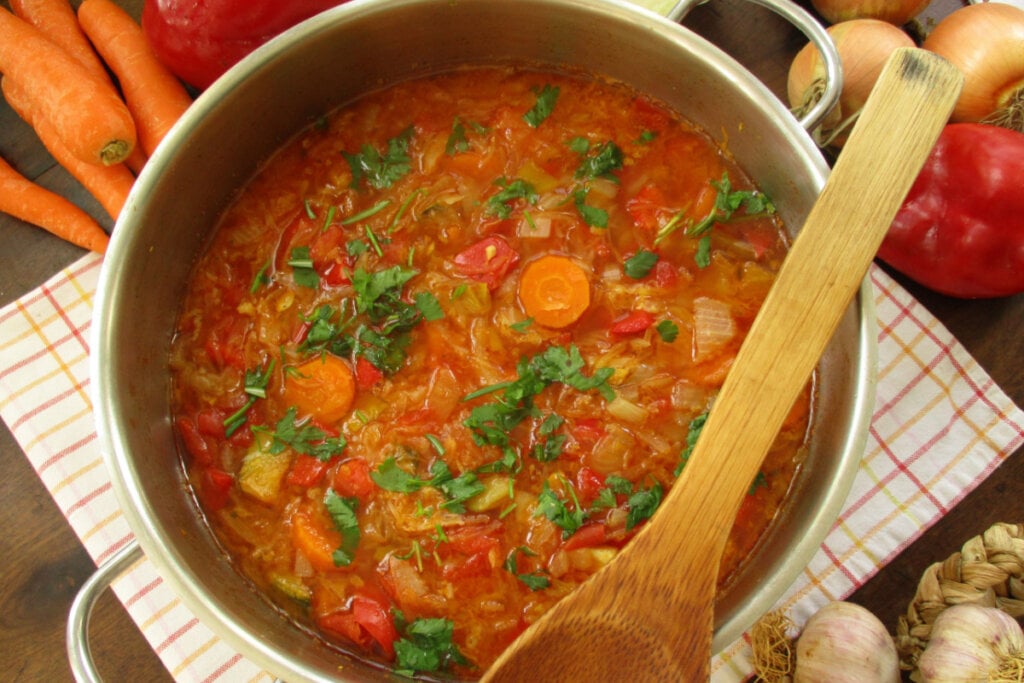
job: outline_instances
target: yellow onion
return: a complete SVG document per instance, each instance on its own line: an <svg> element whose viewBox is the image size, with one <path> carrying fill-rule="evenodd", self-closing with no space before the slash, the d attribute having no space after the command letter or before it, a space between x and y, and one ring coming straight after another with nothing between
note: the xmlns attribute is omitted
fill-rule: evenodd
<svg viewBox="0 0 1024 683"><path fill-rule="evenodd" d="M953 12L939 22L921 46L946 58L963 72L965 81L963 90L952 115L953 121L990 123L1024 132L1024 10L1007 4L991 2L963 7Z"/></svg>
<svg viewBox="0 0 1024 683"><path fill-rule="evenodd" d="M819 14L830 23L837 23L854 19L867 18L876 19L900 26L913 18L927 7L931 0L812 0L812 5Z"/></svg>
<svg viewBox="0 0 1024 683"><path fill-rule="evenodd" d="M827 30L838 50L843 72L843 89L838 103L826 117L814 134L820 146L842 146L854 121L862 108L888 57L898 47L914 47L913 41L905 32L889 23L874 19L855 19L830 26ZM820 52L810 42L795 56L788 73L787 89L790 106L799 118L821 98L825 83L825 70Z"/></svg>

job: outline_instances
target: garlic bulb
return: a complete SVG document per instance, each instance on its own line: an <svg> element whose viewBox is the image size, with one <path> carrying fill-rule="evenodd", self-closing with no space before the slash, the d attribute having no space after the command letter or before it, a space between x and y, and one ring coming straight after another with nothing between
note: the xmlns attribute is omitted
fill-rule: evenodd
<svg viewBox="0 0 1024 683"><path fill-rule="evenodd" d="M1024 669L1024 633L1016 621L1000 609L973 604L960 604L946 608L934 622L928 644L918 662L921 683L967 683L972 681L987 682L991 680L1021 680L1019 676ZM996 678L1000 671L1009 671L1015 668L1019 675L1012 677Z"/></svg>
<svg viewBox="0 0 1024 683"><path fill-rule="evenodd" d="M797 642L793 683L898 683L900 679L898 658L894 643L882 623L867 609L853 603L838 601L826 604L808 620Z"/></svg>

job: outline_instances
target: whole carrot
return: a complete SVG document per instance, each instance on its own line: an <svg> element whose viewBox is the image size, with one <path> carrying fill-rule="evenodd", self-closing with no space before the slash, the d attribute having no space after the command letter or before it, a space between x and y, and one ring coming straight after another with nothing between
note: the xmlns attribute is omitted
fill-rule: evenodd
<svg viewBox="0 0 1024 683"><path fill-rule="evenodd" d="M34 26L48 38L65 50L99 79L113 86L113 82L80 26L74 10L68 0L10 0L9 4L16 15Z"/></svg>
<svg viewBox="0 0 1024 683"><path fill-rule="evenodd" d="M50 122L72 154L86 162L108 164L120 162L130 154L136 142L135 124L128 109L109 85L100 81L68 53L47 38L36 28L5 9L0 8L0 72L25 84L26 95L34 112Z"/></svg>
<svg viewBox="0 0 1024 683"><path fill-rule="evenodd" d="M38 226L76 245L98 253L104 253L109 241L108 235L88 214L65 198L42 187L22 176L5 161L0 158L0 210L28 223Z"/></svg>
<svg viewBox="0 0 1024 683"><path fill-rule="evenodd" d="M192 103L192 99L180 81L157 59L140 25L112 0L84 0L78 10L78 20L88 38L117 78L127 105L133 116L138 130L140 143L147 155L151 155L168 131Z"/></svg>
<svg viewBox="0 0 1024 683"><path fill-rule="evenodd" d="M0 81L0 89L11 108L23 119L33 127L40 140L57 162L75 178L100 204L113 219L117 218L134 183L134 175L123 163L104 166L84 162L71 154L48 122L32 115L22 88L18 83L5 76Z"/></svg>

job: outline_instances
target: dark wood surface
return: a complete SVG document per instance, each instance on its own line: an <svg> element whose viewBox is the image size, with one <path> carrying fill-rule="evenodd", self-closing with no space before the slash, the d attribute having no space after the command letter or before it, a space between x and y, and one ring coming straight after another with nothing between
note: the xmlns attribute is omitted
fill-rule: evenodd
<svg viewBox="0 0 1024 683"><path fill-rule="evenodd" d="M0 500L3 504L3 532L0 536L0 651L0 681L71 681L65 651L64 631L71 599L95 568L5 425L0 430ZM995 522L1024 522L1024 449L1018 451L975 491L850 598L870 608L892 630L914 594L919 576L932 563L943 559ZM988 301L963 301L937 295L896 276L952 332L1017 404L1024 404L1024 295ZM776 93L783 94L788 63L805 39L772 14L739 0L713 0L693 11L685 23L726 50L766 82ZM0 214L0 306L33 289L84 253L39 230ZM110 681L158 681L171 679L120 604L108 594L101 600L93 616L91 638L100 672ZM77 201L109 228L110 220L48 156L29 129L0 102L0 154L26 176ZM935 0L929 12L939 14L955 0ZM142 0L121 0L136 16Z"/></svg>

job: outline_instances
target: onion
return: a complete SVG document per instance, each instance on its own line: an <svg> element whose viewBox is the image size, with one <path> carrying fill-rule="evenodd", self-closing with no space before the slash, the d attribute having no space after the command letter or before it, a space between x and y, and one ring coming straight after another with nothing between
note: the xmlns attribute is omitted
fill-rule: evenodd
<svg viewBox="0 0 1024 683"><path fill-rule="evenodd" d="M718 300L705 297L699 297L694 300L694 359L698 362L704 361L731 341L738 333L728 304Z"/></svg>
<svg viewBox="0 0 1024 683"><path fill-rule="evenodd" d="M942 19L921 46L946 58L963 72L965 80L963 90L952 115L953 121L989 123L1024 132L1024 10L1010 5L992 2L962 7Z"/></svg>
<svg viewBox="0 0 1024 683"><path fill-rule="evenodd" d="M865 18L876 19L897 25L901 25L907 22L921 12L929 5L931 0L812 0L812 5L818 13L830 23L834 24L855 19Z"/></svg>
<svg viewBox="0 0 1024 683"><path fill-rule="evenodd" d="M830 26L827 31L835 43L843 69L843 88L839 101L814 133L815 138L820 146L842 146L854 121L862 108L886 61L892 52L899 47L914 47L913 40L899 28L883 21L872 19L855 19ZM820 99L825 86L825 69L819 52L813 44L807 44L796 56L790 66L787 85L790 106L798 117L803 115Z"/></svg>

